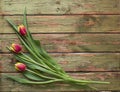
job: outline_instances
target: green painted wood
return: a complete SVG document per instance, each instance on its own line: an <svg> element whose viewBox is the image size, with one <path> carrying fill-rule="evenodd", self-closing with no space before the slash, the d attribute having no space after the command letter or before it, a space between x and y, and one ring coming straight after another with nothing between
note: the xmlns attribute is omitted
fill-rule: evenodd
<svg viewBox="0 0 120 92"><path fill-rule="evenodd" d="M69 33L70 32L80 32L78 33L87 32L91 32L89 33L96 32L100 32L98 33L105 32L109 32L113 33L116 32L120 32L120 28L119 24L120 24L119 18L120 20L120 15L72 15L70 16L64 15L62 16L28 16L28 20L29 28L30 29L32 33L50 33L57 32L61 33L65 32ZM22 22L22 16L0 16L0 33L14 33L14 32L9 25L5 19L9 19L15 22L16 25L20 25Z"/></svg>
<svg viewBox="0 0 120 92"><path fill-rule="evenodd" d="M119 52L120 50L120 34L33 34L33 37L36 39L41 40L41 43L43 47L44 48L49 52ZM0 48L0 51L3 52L8 52L8 49L7 51L6 46L10 46L12 42L13 43L19 43L18 38L17 39L16 34L6 34L2 35L1 33L0 38L1 36L0 43L2 44Z"/></svg>
<svg viewBox="0 0 120 92"><path fill-rule="evenodd" d="M46 85L26 85L18 84L18 83L4 78L4 74L14 75L17 76L21 76L22 78L21 74L19 74L13 73L15 74L9 73L2 73L2 89L0 90L4 91L8 91L15 92L13 91L27 92L31 92L35 91L33 92L44 91L53 91L51 92L56 91L56 92L63 91L82 91L84 90L80 88L80 85L79 87L75 86L71 86L61 83L54 83L51 85L52 84ZM106 85L102 84L103 85L94 84L93 86L93 84L90 86L97 87L99 91L102 90L110 90L108 91L112 90L113 91L120 90L119 84L120 86L119 79L119 75L120 73L116 72L97 72L99 73L95 72L90 72L88 73L70 73L69 75L77 79L80 79L95 80L108 81L112 83L108 85L104 84ZM86 89L83 91L87 90L90 91L90 89Z"/></svg>
<svg viewBox="0 0 120 92"><path fill-rule="evenodd" d="M119 35L120 29L119 25L120 23L120 0L30 0L0 0L0 92L8 91L13 92L17 91L28 92L35 92L42 91L46 92L51 91L51 92L55 91L57 92L62 91L66 91L70 92L71 91L78 92L83 90L78 87L74 86L69 86L61 83L57 83L48 85L43 85L39 86L33 85L29 86L25 85L22 85L12 81L4 79L3 75L6 74L21 75L17 73L12 64L14 61L12 55L7 52L6 46L9 46L13 42L19 42L16 36L13 31L4 19L7 18L13 20L17 25L21 24L22 15L24 10L25 5L27 7L28 15L28 22L32 33L38 33L33 35L37 39L41 40L44 48L49 52L63 52L61 53L49 53L54 57L64 70L68 72L72 76L79 79L89 79L96 80L109 81L112 83L109 85L90 85L98 87L98 91L107 90L113 91L120 90L120 80L119 82L120 72L120 34ZM82 53L69 53L71 52L84 52ZM84 34L77 34L78 33L86 33ZM40 33L47 33L45 34L38 34ZM89 13L91 15L85 15ZM62 53L66 51L68 53ZM96 53L90 53L92 52L98 52ZM82 73L86 71L88 73ZM74 32L75 34L69 33ZM68 34L64 34L64 32L67 33Z"/></svg>
<svg viewBox="0 0 120 92"><path fill-rule="evenodd" d="M120 53L114 53L116 54L112 53L68 53L64 54L60 53L51 53L50 55L56 60L65 71L75 71L73 72L80 71L120 71L120 64L119 66L120 60ZM14 67L14 63L16 62L12 55L10 54L0 54L0 63L1 67L0 72L16 72L16 69Z"/></svg>
<svg viewBox="0 0 120 92"><path fill-rule="evenodd" d="M4 15L11 14L9 15L18 14L22 14L25 6L26 8L27 6L28 14L97 14L95 13L100 14L120 14L119 8L120 10L120 4L119 6L120 1L118 0L30 0L32 1L26 0L18 0L20 1L12 0L1 0L1 7L2 11L1 11L0 15Z"/></svg>

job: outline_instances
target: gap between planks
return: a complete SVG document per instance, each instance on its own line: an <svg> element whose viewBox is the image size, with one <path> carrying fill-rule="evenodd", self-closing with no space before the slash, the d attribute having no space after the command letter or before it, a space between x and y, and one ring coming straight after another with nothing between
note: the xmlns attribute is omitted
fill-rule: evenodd
<svg viewBox="0 0 120 92"><path fill-rule="evenodd" d="M80 14L27 14L27 16L72 16L85 15L120 15L120 13L82 13ZM23 16L23 14L6 14L0 13L0 16Z"/></svg>
<svg viewBox="0 0 120 92"><path fill-rule="evenodd" d="M48 33L44 32L38 32L34 33L30 33L33 34L120 34L120 32L46 32ZM0 35L5 35L3 34L9 35L7 34L13 35L17 33L0 33Z"/></svg>
<svg viewBox="0 0 120 92"><path fill-rule="evenodd" d="M85 51L73 52L51 52L47 51L47 53L54 54L69 54L67 53L72 54L81 54L86 53L86 54L90 53L101 54L120 54L120 51ZM0 52L0 54L11 54L11 52ZM26 51L25 53L27 53Z"/></svg>
<svg viewBox="0 0 120 92"><path fill-rule="evenodd" d="M114 70L116 71L112 70L110 71L108 70L104 71L64 71L67 73L72 73L70 74L75 73L99 73L104 72L108 73L109 72L114 72L112 73L116 72L114 73L120 73L120 70ZM17 72L11 72L3 71L1 72L0 70L0 73L21 73L19 72L15 71Z"/></svg>

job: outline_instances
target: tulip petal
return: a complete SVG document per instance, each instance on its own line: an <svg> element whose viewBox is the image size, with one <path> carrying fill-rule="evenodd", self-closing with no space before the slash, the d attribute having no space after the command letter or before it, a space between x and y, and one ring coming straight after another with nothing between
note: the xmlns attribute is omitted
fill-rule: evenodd
<svg viewBox="0 0 120 92"><path fill-rule="evenodd" d="M22 63L19 63L19 62L15 64L15 69L19 71L25 71L26 69L26 65Z"/></svg>
<svg viewBox="0 0 120 92"><path fill-rule="evenodd" d="M22 47L18 44L14 44L14 42L10 48L13 52L19 53L22 49Z"/></svg>
<svg viewBox="0 0 120 92"><path fill-rule="evenodd" d="M19 33L23 36L27 34L25 26L22 24L23 25L19 25L18 28Z"/></svg>

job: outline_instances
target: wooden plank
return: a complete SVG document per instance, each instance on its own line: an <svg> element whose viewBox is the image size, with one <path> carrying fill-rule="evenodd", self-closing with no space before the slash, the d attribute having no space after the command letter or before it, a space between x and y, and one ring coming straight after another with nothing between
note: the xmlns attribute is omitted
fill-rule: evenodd
<svg viewBox="0 0 120 92"><path fill-rule="evenodd" d="M112 33L116 32L120 32L120 15L74 15L70 16L65 15L61 16L28 16L28 20L29 28L30 29L32 33L50 33L57 32L59 33L68 32L66 33L71 32L76 32L80 33L85 32L83 33L88 32L114 32ZM0 28L3 28L1 29L0 29L0 33L14 33L14 32L8 24L5 19L9 19L13 21L18 25L22 23L22 16L0 16Z"/></svg>
<svg viewBox="0 0 120 92"><path fill-rule="evenodd" d="M21 76L21 74L18 74L14 73L16 74L8 73L2 73L2 87L1 85L2 89L1 88L2 92L5 91L11 91L11 92L15 91L30 92L47 91L47 92L49 91L51 92L55 91L57 92L61 91L59 92L64 91L76 91L74 92L78 91L76 92L81 91L83 91L83 89L80 88L80 85L79 87L75 86L71 85L73 86L66 85L62 83L54 83L51 85L52 84L44 85L26 85L18 84L18 83L4 78L4 74L14 75L17 76ZM70 73L69 75L75 78L80 79L95 80L108 81L112 83L108 85L104 84L106 85L102 84L94 84L93 86L93 84L90 86L97 87L99 91L102 90L110 90L108 91L112 90L113 91L120 90L119 84L120 85L119 79L120 73L118 72L97 72L99 73L95 72L90 72L88 73ZM86 90L90 91L90 89L84 89L84 92Z"/></svg>
<svg viewBox="0 0 120 92"><path fill-rule="evenodd" d="M73 72L78 71L120 71L120 53L65 53L67 54L61 53L52 53L50 54L54 59L55 57L55 59L65 71L75 71ZM13 58L11 54L0 54L0 63L1 67L0 72L16 72L15 68L14 67L15 60Z"/></svg>
<svg viewBox="0 0 120 92"><path fill-rule="evenodd" d="M1 0L1 6L2 10L0 14L2 15L6 15L11 14L9 15L18 14L22 14L25 7L26 5L28 12L28 14L120 14L120 10L119 12L120 6L120 1L118 0L36 0L32 1L26 0L18 0L20 1L12 0Z"/></svg>
<svg viewBox="0 0 120 92"><path fill-rule="evenodd" d="M41 41L43 48L44 48L49 52L120 52L120 34L33 34L33 37L36 39L41 40ZM19 42L17 36L16 38L16 34L3 34L5 35L0 34L1 39L0 40L1 44L2 44L0 48L0 51L3 52L8 52L8 49L7 51L6 46L10 46L12 42L13 43L17 43Z"/></svg>

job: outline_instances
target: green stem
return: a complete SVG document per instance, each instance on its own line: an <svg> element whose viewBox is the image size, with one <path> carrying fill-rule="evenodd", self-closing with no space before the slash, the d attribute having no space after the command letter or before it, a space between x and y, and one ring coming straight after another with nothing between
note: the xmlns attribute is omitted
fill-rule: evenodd
<svg viewBox="0 0 120 92"><path fill-rule="evenodd" d="M43 82L37 82L27 81L22 84L46 84L56 82L62 82L64 80L60 79L54 79L56 80L51 80Z"/></svg>
<svg viewBox="0 0 120 92"><path fill-rule="evenodd" d="M93 81L83 80L79 80L71 78L69 78L68 81L76 82L79 83L83 83L83 85L86 84L110 84L110 82L106 82L98 81Z"/></svg>

